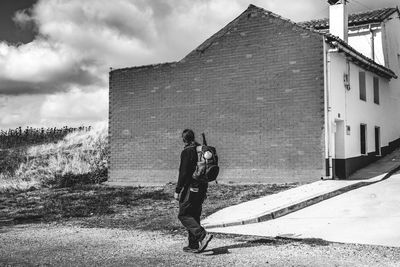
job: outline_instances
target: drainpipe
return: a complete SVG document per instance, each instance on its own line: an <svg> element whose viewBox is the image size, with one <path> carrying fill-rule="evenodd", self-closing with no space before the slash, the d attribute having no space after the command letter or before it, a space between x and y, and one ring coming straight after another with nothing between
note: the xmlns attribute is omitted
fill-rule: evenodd
<svg viewBox="0 0 400 267"><path fill-rule="evenodd" d="M327 141L327 145L328 167L328 175L321 178L325 180L328 179L333 179L333 163L332 156L333 152L332 145L332 135L331 131L332 131L331 127L332 119L331 121L332 116L331 97L331 88L330 83L331 77L330 71L331 53L338 52L338 48L332 49L328 49L325 36L323 41L324 57L324 85L325 97L326 119L327 135L326 133Z"/></svg>
<svg viewBox="0 0 400 267"><path fill-rule="evenodd" d="M371 59L375 61L375 52L374 37L374 31L372 30L372 26L373 25L369 24L370 38L371 46L370 50L371 48Z"/></svg>

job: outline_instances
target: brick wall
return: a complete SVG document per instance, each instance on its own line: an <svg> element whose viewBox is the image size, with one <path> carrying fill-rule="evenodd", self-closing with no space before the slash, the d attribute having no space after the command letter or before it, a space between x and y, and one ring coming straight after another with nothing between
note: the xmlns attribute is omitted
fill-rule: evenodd
<svg viewBox="0 0 400 267"><path fill-rule="evenodd" d="M110 73L110 136L111 152L109 180L113 182L146 183L163 183L176 180L181 151L183 146L180 136L183 129L191 128L198 134L205 132L209 144L216 147L220 157L220 180L227 182L306 182L318 180L324 173L324 126L323 46L322 36L303 29L290 22L256 8L249 7L243 14L189 55L179 62L115 70Z"/></svg>

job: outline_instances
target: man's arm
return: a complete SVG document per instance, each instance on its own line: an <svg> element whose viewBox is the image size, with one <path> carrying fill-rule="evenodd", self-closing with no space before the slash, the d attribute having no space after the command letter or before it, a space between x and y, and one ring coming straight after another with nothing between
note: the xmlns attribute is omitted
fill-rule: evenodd
<svg viewBox="0 0 400 267"><path fill-rule="evenodd" d="M175 193L179 194L184 186L189 183L190 183L192 174L192 170L191 163L190 154L188 149L186 149L182 151L181 155L181 159L180 163L178 180L176 188Z"/></svg>

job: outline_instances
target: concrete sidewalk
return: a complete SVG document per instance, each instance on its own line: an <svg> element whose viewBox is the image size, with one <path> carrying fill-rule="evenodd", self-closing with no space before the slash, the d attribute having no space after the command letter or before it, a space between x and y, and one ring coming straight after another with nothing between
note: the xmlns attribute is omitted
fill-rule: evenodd
<svg viewBox="0 0 400 267"><path fill-rule="evenodd" d="M400 247L400 233L399 229L400 221L400 173L396 173L388 179L357 189L305 208L274 220L259 223L228 227L209 229L210 232L273 237L279 237L295 239L321 239L334 242L364 244L388 246L393 247ZM400 254L396 257L400 258Z"/></svg>
<svg viewBox="0 0 400 267"><path fill-rule="evenodd" d="M202 221L202 225L207 229L235 226L262 222L277 218L288 214L349 191L384 180L400 169L400 149L398 149L385 157L358 172L355 180L323 180L301 186L282 192L232 206L221 210L211 215ZM368 179L359 180L363 174L369 178L372 173L378 176Z"/></svg>
<svg viewBox="0 0 400 267"><path fill-rule="evenodd" d="M350 181L328 180L319 181L301 186L275 194L249 201L223 209L211 215L201 222L206 229L234 226L261 222L277 218L306 207L330 198L357 188L373 183L382 179L384 174L376 178L365 180Z"/></svg>

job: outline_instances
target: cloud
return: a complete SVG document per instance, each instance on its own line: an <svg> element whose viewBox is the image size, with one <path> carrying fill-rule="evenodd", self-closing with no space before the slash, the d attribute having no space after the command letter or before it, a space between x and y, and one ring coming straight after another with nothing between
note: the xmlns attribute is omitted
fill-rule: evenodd
<svg viewBox="0 0 400 267"><path fill-rule="evenodd" d="M35 24L32 18L31 13L32 9L22 9L24 10L19 10L15 13L13 18L12 19L16 25L17 25L24 29L33 29L35 25Z"/></svg>
<svg viewBox="0 0 400 267"><path fill-rule="evenodd" d="M20 125L26 126L29 120L29 125L34 126L40 126L40 113L41 105L45 99L45 95L20 95L11 97L7 96L0 96L0 125L5 129L10 128L14 128Z"/></svg>
<svg viewBox="0 0 400 267"><path fill-rule="evenodd" d="M107 0L85 1L75 0L63 1L41 0L29 10L18 11L14 16L14 21L20 25L24 25L32 23L36 25L38 35L31 43L14 46L0 41L0 93L16 95L30 93L35 94L42 93L47 94L67 91L76 86L80 86L83 91L87 85L97 84L107 88L107 74L110 66L115 68L176 60L182 57L219 28L223 22L227 21L243 9L237 3L226 0L217 1L205 0L190 1L168 0L164 1L124 0L111 1ZM228 12L220 13L221 8Z"/></svg>
<svg viewBox="0 0 400 267"><path fill-rule="evenodd" d="M14 96L0 96L0 124L2 129L15 128L19 126L26 126L39 127L43 126L50 127L76 126L87 125L93 125L97 122L104 121L108 114L108 91L103 89L96 90L94 89L90 92L84 92L76 88L68 92L57 93L50 95L28 95L26 94Z"/></svg>
<svg viewBox="0 0 400 267"><path fill-rule="evenodd" d="M42 105L40 111L41 124L48 125L57 125L61 126L61 124L66 125L78 124L81 125L84 121L87 124L91 124L91 122L104 120L108 114L108 90L93 90L93 92L84 92L77 88L76 88L67 93L61 93L47 96L46 99Z"/></svg>
<svg viewBox="0 0 400 267"><path fill-rule="evenodd" d="M7 94L15 94L13 95L28 93L36 94L41 93L53 93L59 91L67 91L71 85L78 84L84 86L95 84L104 84L104 80L99 77L96 72L91 69L93 66L93 60L87 58L83 58L67 48L59 45L50 43L37 38L34 42L16 47L4 43L0 43L0 93Z"/></svg>
<svg viewBox="0 0 400 267"><path fill-rule="evenodd" d="M148 23L151 19L147 13L143 13L128 1L84 1L53 1L42 0L37 3L29 14L23 11L17 12L13 20L22 25L32 21L36 24L38 35L31 43L14 46L4 42L0 42L0 93L4 94L39 93L55 93L61 91L67 91L77 85L85 91L85 86L95 84L107 87L107 74L109 66L123 66L130 65L137 61L145 62L152 53L148 47L149 43L154 43L155 35ZM134 61L129 55L134 55Z"/></svg>
<svg viewBox="0 0 400 267"><path fill-rule="evenodd" d="M50 124L57 120L70 122L84 120L106 120L107 114L103 112L108 106L107 99L93 103L88 95L107 92L108 84L108 72L110 67L115 68L179 60L202 42L243 11L247 5L228 0L213 1L209 0L184 1L176 0L114 0L96 0L88 1L72 0L64 1L40 0L31 9L19 11L13 17L14 21L23 28L34 23L37 35L32 42L15 46L4 42L0 42L0 94L13 100L7 102L7 108L0 109L2 119L0 127L10 126L13 119L16 126L20 124ZM35 95L35 105L29 105L29 95ZM101 111L93 109L95 104L102 105ZM66 112L72 106L74 111ZM78 103L86 108L78 108ZM68 118L67 114L74 114ZM25 105L25 109L19 108Z"/></svg>

